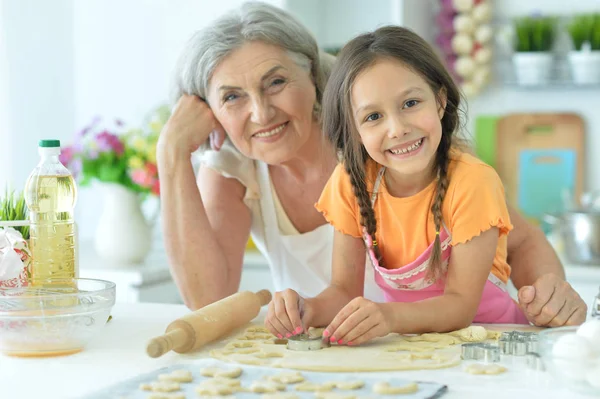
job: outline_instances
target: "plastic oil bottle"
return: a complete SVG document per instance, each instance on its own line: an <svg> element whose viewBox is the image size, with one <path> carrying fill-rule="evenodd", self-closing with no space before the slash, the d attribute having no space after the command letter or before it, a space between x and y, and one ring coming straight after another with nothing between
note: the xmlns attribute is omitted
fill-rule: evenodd
<svg viewBox="0 0 600 399"><path fill-rule="evenodd" d="M52 280L77 278L79 274L76 265L74 209L77 197L77 189L72 174L59 160L60 151L60 140L40 140L38 148L40 161L28 178L25 189L25 197L29 212L30 224L30 247L32 255L31 278L31 284L41 286L52 285Z"/></svg>

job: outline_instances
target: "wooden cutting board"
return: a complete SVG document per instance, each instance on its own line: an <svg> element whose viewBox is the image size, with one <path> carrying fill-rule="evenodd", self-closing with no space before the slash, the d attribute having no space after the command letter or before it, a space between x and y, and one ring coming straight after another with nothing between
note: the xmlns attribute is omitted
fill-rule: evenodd
<svg viewBox="0 0 600 399"><path fill-rule="evenodd" d="M564 195L566 190L570 197L578 202L583 191L584 179L585 128L583 120L579 115L571 113L540 113L536 114L511 114L498 119L496 139L497 143L496 169L504 184L508 203L532 219L536 219L545 212L559 212L564 204Z"/></svg>

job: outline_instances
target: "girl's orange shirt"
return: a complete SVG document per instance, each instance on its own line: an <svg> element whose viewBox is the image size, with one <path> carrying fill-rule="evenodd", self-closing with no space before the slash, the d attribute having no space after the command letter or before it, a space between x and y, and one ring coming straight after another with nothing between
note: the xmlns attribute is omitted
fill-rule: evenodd
<svg viewBox="0 0 600 399"><path fill-rule="evenodd" d="M492 227L499 228L499 238L491 272L506 284L512 271L507 263L507 234L512 229L507 208L503 184L493 168L470 154L455 151L451 153L448 171L449 183L442 207L443 222L451 234L451 245L457 245L466 242ZM434 240L436 232L431 209L435 194L435 180L424 189L413 196L400 198L392 196L387 189L384 178L379 188L377 200L374 207L377 224L376 238L387 268L399 268L412 262L420 256ZM315 206L338 231L354 237L362 237L359 207L348 174L340 163L334 171L319 199ZM367 186L370 195L380 166L372 161L367 164Z"/></svg>

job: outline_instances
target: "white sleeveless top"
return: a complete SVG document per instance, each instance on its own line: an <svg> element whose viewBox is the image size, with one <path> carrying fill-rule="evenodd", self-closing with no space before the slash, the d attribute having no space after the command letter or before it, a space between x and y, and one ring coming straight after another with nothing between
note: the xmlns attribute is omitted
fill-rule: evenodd
<svg viewBox="0 0 600 399"><path fill-rule="evenodd" d="M219 151L208 150L199 155L199 161L228 178L235 178L246 187L244 202L251 211L251 236L256 246L268 262L271 271L275 290L280 291L291 288L304 297L315 297L328 286L331 279L331 271L334 228L327 223L309 232L301 234L295 228L282 208L271 181L267 163L247 158L234 148L228 139ZM375 282L372 269L368 267L365 274L365 284L364 297L377 302L384 302L383 293Z"/></svg>

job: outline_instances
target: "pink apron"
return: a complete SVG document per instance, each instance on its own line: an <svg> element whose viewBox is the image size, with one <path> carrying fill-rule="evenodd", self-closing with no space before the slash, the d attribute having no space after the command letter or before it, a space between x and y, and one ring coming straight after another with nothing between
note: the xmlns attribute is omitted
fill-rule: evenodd
<svg viewBox="0 0 600 399"><path fill-rule="evenodd" d="M444 294L444 282L440 280L434 281L426 278L426 273L429 266L429 260L433 247L433 242L418 258L411 263L396 269L387 269L371 263L374 269L375 281L383 290L386 301L391 302L414 302ZM505 283L490 272L486 282L476 316L472 322L477 323L529 324L528 320L507 291ZM442 261L445 267L447 266L451 255L451 236L445 225L440 233L442 256ZM371 204L375 204L379 188L385 169L381 168L378 174L371 199Z"/></svg>

